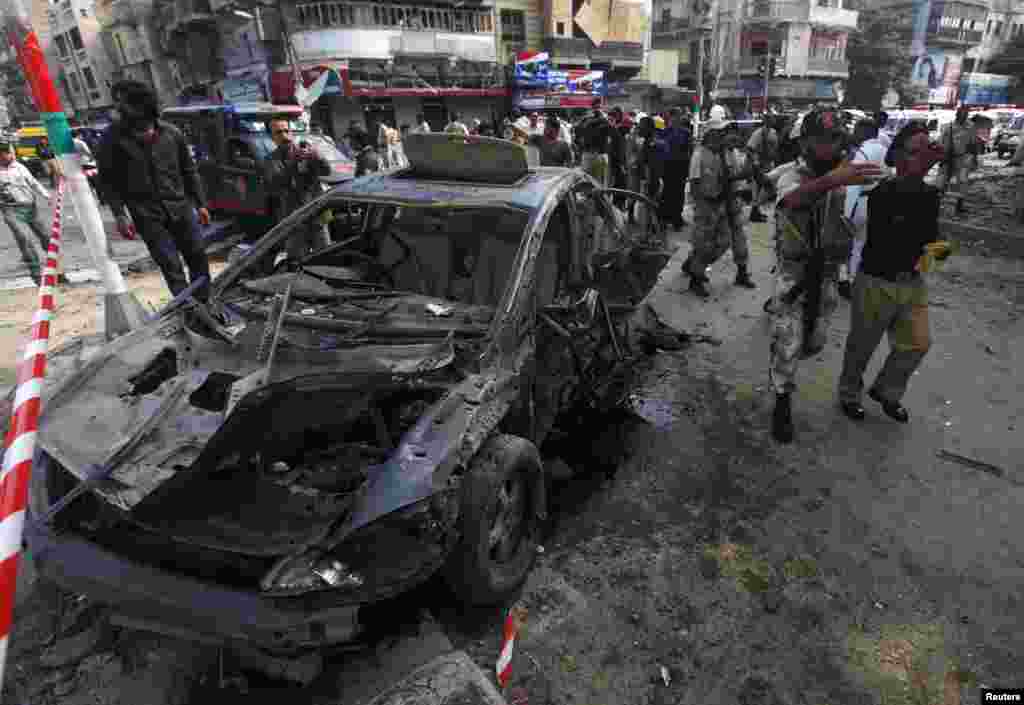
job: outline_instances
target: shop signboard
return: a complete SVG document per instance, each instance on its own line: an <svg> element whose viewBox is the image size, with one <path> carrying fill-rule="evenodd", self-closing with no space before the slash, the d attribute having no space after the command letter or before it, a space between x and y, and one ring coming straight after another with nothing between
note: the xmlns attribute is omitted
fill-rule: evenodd
<svg viewBox="0 0 1024 705"><path fill-rule="evenodd" d="M527 87L546 88L549 84L550 61L548 52L525 51L517 54L514 73L514 82L517 87Z"/></svg>
<svg viewBox="0 0 1024 705"><path fill-rule="evenodd" d="M960 97L962 103L970 105L982 105L1004 104L1009 102L1009 92L1014 80L1011 76L981 73L968 73L963 76L960 85Z"/></svg>

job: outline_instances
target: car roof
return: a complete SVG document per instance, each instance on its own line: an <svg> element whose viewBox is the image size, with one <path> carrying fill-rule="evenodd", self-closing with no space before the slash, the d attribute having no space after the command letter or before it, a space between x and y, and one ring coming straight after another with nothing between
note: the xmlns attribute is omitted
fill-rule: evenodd
<svg viewBox="0 0 1024 705"><path fill-rule="evenodd" d="M394 172L374 174L341 184L331 191L333 195L356 200L367 200L392 203L399 205L432 207L445 206L460 208L485 207L507 207L532 211L541 208L551 190L564 183L578 181L584 178L577 170L558 167L539 167L529 171L513 184L497 184L416 177L410 169Z"/></svg>

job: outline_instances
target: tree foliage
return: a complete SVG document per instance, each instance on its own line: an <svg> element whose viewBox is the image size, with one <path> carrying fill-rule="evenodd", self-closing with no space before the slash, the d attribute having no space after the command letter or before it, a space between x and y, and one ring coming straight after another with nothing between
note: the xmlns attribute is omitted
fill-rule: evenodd
<svg viewBox="0 0 1024 705"><path fill-rule="evenodd" d="M863 9L859 11L858 30L849 34L846 53L849 64L849 73L845 101L850 106L870 110L879 110L884 96L890 88L894 89L908 105L919 100L918 89L910 84L912 61L907 40L899 32L892 18L879 9Z"/></svg>

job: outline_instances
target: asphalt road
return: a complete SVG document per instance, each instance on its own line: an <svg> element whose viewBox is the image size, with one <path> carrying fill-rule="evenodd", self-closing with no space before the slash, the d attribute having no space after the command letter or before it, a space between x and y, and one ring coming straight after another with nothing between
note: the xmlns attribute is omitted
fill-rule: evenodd
<svg viewBox="0 0 1024 705"><path fill-rule="evenodd" d="M64 212L64 225L62 233L62 260L65 272L72 283L99 280L94 263L73 205L66 200ZM0 223L0 290L27 288L35 286L29 276L29 271L22 259L20 251L6 225ZM126 267L148 257L147 249L141 241L123 240L116 232L113 216L108 208L101 208L105 226L113 247L115 259L120 266ZM52 208L47 204L42 215L43 222L49 225L52 221Z"/></svg>

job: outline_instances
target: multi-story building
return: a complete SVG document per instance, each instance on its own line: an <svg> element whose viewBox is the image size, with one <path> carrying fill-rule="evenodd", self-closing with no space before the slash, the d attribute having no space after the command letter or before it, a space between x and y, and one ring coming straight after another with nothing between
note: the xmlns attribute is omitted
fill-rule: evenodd
<svg viewBox="0 0 1024 705"><path fill-rule="evenodd" d="M133 80L145 83L153 87L162 103L173 104L183 86L172 69L171 63L161 53L159 42L159 19L155 12L153 0L95 0L96 17L100 26L101 38L111 65L112 79L117 80Z"/></svg>
<svg viewBox="0 0 1024 705"><path fill-rule="evenodd" d="M5 44L0 54L0 90L6 103L8 118L12 123L20 123L38 119L38 114L31 91L17 58L15 51Z"/></svg>
<svg viewBox="0 0 1024 705"><path fill-rule="evenodd" d="M277 102L292 102L296 71L308 86L327 68L345 77L343 81L329 81L320 99L311 108L314 119L335 136L345 133L354 120L373 132L382 120L397 125L413 125L417 114L422 112L437 130L444 126L451 111L461 112L466 119L489 119L504 111L508 93L504 67L499 62L496 8L482 2L460 2L455 4L372 2L360 0L325 0L284 6L279 25L285 46L274 62L269 80L270 98ZM252 0L241 0L233 7L251 14L257 9Z"/></svg>
<svg viewBox="0 0 1024 705"><path fill-rule="evenodd" d="M858 13L845 5L850 0L719 0L713 8L700 0L660 0L655 4L654 48L675 47L679 53L681 85L696 87L698 68L703 54L705 72L711 83L715 99L739 109L762 109L766 83L758 70L763 61L775 60L777 73L768 80L767 95L769 104L784 100L794 105L835 101L840 98L842 83L849 76L845 53L848 33L856 29Z"/></svg>
<svg viewBox="0 0 1024 705"><path fill-rule="evenodd" d="M63 95L65 111L76 116L83 122L106 118L112 103L110 93L112 67L100 37L100 26L96 18L92 0L53 0L47 6L47 25L49 29L49 49L46 53L52 76Z"/></svg>
<svg viewBox="0 0 1024 705"><path fill-rule="evenodd" d="M935 105L953 106L957 101L962 74L973 69L974 60L968 58L971 54L975 54L984 41L990 0L956 0L949 2L934 0L869 0L867 5L882 10L898 31L900 40L908 45L914 60L911 76L911 94L899 96L902 103L925 102Z"/></svg>
<svg viewBox="0 0 1024 705"><path fill-rule="evenodd" d="M544 33L544 47L550 56L554 68L602 70L610 83L627 81L637 75L643 67L644 53L644 40L649 19L643 3L635 0L545 0Z"/></svg>
<svg viewBox="0 0 1024 705"><path fill-rule="evenodd" d="M1012 41L1024 35L1024 0L990 0L990 8L984 24L984 31L979 44L967 50L963 65L963 72L983 72L992 58L999 54Z"/></svg>

